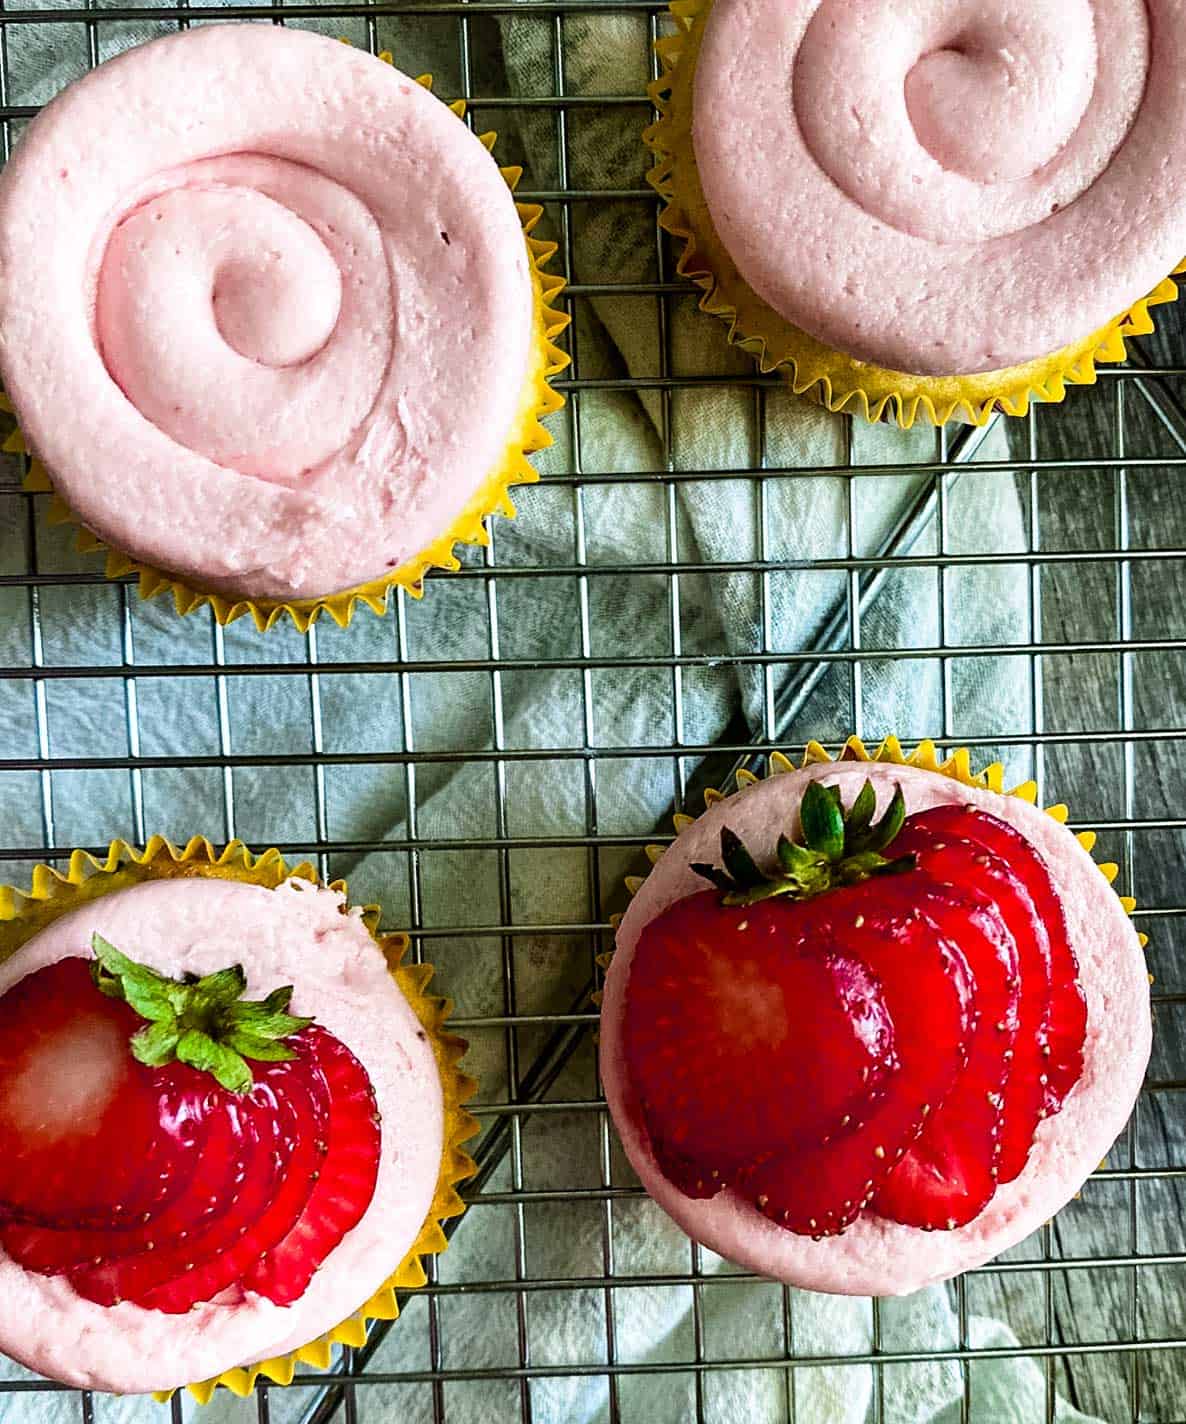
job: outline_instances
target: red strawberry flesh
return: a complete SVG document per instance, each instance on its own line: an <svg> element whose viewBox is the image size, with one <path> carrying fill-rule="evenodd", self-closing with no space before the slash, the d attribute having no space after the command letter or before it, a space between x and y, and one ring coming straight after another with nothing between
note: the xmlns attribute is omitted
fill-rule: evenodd
<svg viewBox="0 0 1186 1424"><path fill-rule="evenodd" d="M241 1085L170 1055L181 1034L173 1029L156 1064L138 1060L131 1039L144 1033L144 1011L97 985L93 962L78 956L33 972L4 995L0 1009L0 1245L17 1264L44 1274L65 1276L81 1296L106 1306L125 1301L169 1313L182 1313L201 1301L242 1297L248 1275L259 1290L262 1268L286 1303L296 1300L330 1250L370 1206L377 1178L381 1134L373 1091L364 1069L332 1033L285 1013L291 989L236 1009L243 1047L257 1058ZM163 1017L172 1012L166 990L196 1014L233 1003L246 982L238 969L207 979L163 980L105 943L103 970ZM221 1073L240 1075L245 1059L217 1057L218 1043L207 1034L202 1050ZM230 997L201 1000L208 991Z"/></svg>
<svg viewBox="0 0 1186 1424"><path fill-rule="evenodd" d="M219 1108L230 1118L236 1165L233 1193L229 1207L201 1231L181 1231L172 1241L154 1244L154 1248L68 1273L68 1279L79 1294L104 1306L126 1301L141 1303L148 1292L192 1270L197 1263L212 1260L237 1242L270 1203L280 1180L280 1126L273 1096L256 1086L245 1101L225 1101ZM199 1168L199 1187L203 1185Z"/></svg>
<svg viewBox="0 0 1186 1424"><path fill-rule="evenodd" d="M632 963L625 1052L655 1151L678 1184L692 1195L712 1195L772 1145L772 1134L811 1142L834 1130L874 1092L895 1065L893 1030L877 981L862 962L789 933L786 907L771 901L738 908L719 907L716 892L708 891L677 903L643 932ZM686 1154L701 1143L696 1161Z"/></svg>
<svg viewBox="0 0 1186 1424"><path fill-rule="evenodd" d="M106 1228L45 1227L15 1221L0 1227L0 1242L7 1253L27 1269L49 1274L106 1263L156 1247L157 1243L199 1230L229 1207L235 1191L238 1166L231 1115L220 1110L215 1091L193 1092L195 1074L180 1064L156 1071L168 1079L175 1102L187 1098L186 1106L198 1124L194 1159L201 1167L185 1174L178 1192L159 1213L148 1212L129 1221L126 1211L112 1217Z"/></svg>
<svg viewBox="0 0 1186 1424"><path fill-rule="evenodd" d="M934 835L936 844L960 836L981 846L980 858L950 872L955 880L974 878L979 887L991 896L1017 946L1022 989L1018 1030L997 1161L998 1183L1013 1181L1025 1167L1038 1123L1050 1113L1051 1018L1057 983L1059 1004L1083 1006L1073 953L1065 939L1065 922L1056 892L1048 886L1057 914L1040 911L1028 887L1041 875L1050 881L1045 866L1026 840L1002 821L976 809L943 806L912 816L903 835ZM1069 1037L1060 1042L1060 1059L1065 1065L1077 1059L1076 1079L1082 1063L1082 1034L1074 1047ZM1051 925L1064 941L1057 972L1054 967ZM1019 863L1028 866L1028 882L1017 871ZM1073 970L1070 980L1065 979L1065 965L1068 960Z"/></svg>
<svg viewBox="0 0 1186 1424"><path fill-rule="evenodd" d="M1050 1013L1040 1046L1043 1050L1047 1114L1056 1112L1082 1074L1087 1015L1077 959L1069 939L1064 908L1043 857L1030 841L1010 824L977 810L958 833L973 839L1006 862L1026 887L1049 942ZM945 805L912 817L913 822L946 832L970 811Z"/></svg>
<svg viewBox="0 0 1186 1424"><path fill-rule="evenodd" d="M1040 1120L1058 1109L1081 1072L1087 1013L1061 903L1042 855L1013 827L974 806L945 805L907 817L900 789L877 821L875 789L868 782L846 812L836 788L812 782L800 805L801 842L780 838L775 870L762 869L731 829L721 829L721 864L691 867L718 888L674 903L642 929L631 964L622 1040L626 1065L656 1159L667 1178L690 1196L710 1196L729 1186L789 1230L818 1237L841 1231L864 1209L922 1229L955 1229L977 1218L997 1189L1023 1170Z"/></svg>
<svg viewBox="0 0 1186 1424"><path fill-rule="evenodd" d="M929 1115L940 1110L964 1068L973 1025L974 984L959 946L936 935L932 926L904 904L901 912L890 908L886 885L900 886L908 877L891 882L868 882L817 898L801 907L804 932L844 953L858 950L879 981L894 1025L895 1045L900 1063L880 1095L836 1134L808 1144L775 1137L769 1143L775 1154L745 1175L738 1189L771 1219L793 1231L818 1237L837 1233L854 1220L922 1130Z"/></svg>
<svg viewBox="0 0 1186 1424"><path fill-rule="evenodd" d="M285 1306L302 1296L316 1270L347 1232L359 1223L372 1197L376 1186L380 1143L379 1113L370 1081L357 1058L336 1038L315 1025L306 1031L308 1053L324 1075L329 1098L328 1150L306 1204L290 1230L242 1276L243 1286Z"/></svg>
<svg viewBox="0 0 1186 1424"><path fill-rule="evenodd" d="M992 898L973 887L985 851L974 843L930 833L909 823L894 845L895 852L915 855L920 886L931 882L947 889L921 890L918 907L937 934L959 942L975 981L976 1025L969 1044L968 1062L942 1108L930 1115L921 1135L890 1174L873 1201L873 1209L882 1216L924 1229L953 1229L976 1217L995 1193L1007 1090L1018 1028L1021 993L1017 946Z"/></svg>
<svg viewBox="0 0 1186 1424"><path fill-rule="evenodd" d="M128 1004L101 996L93 987L88 960L70 957L26 975L4 995L0 1024L0 1211L9 1217L50 1226L72 1226L109 1220L114 1204L125 1221L159 1210L185 1182L188 1162L195 1154L193 1119L170 1103L127 1052L127 1042L141 1022ZM142 1152L112 1151L113 1142L142 1142Z"/></svg>
<svg viewBox="0 0 1186 1424"><path fill-rule="evenodd" d="M308 1203L327 1154L328 1088L319 1067L298 1079L288 1071L277 1071L277 1065L261 1065L255 1074L258 1089L271 1094L280 1128L281 1150L287 1154L282 1174L269 1204L225 1250L209 1258L200 1255L193 1268L144 1294L137 1303L168 1313L184 1313L201 1301L210 1299L242 1279L266 1251L277 1244L290 1231Z"/></svg>

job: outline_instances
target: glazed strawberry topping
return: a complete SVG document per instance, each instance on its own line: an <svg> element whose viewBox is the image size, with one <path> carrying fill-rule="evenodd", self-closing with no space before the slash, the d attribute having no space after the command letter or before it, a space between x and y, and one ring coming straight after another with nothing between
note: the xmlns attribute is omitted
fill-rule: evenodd
<svg viewBox="0 0 1186 1424"><path fill-rule="evenodd" d="M53 1214L54 1226L13 1219L0 1226L0 1242L7 1253L28 1269L50 1274L63 1274L73 1269L98 1266L115 1258L154 1249L157 1242L172 1240L184 1233L200 1231L230 1208L236 1194L241 1166L233 1123L229 1111L207 1112L201 1100L193 1100L199 1123L193 1155L180 1162L174 1174L180 1190L157 1212L148 1211L132 1216L124 1209L111 1224L103 1228L70 1226L64 1216ZM159 1070L160 1076L170 1079L168 1101L179 1101L185 1092L174 1081L182 1074L178 1068ZM62 961L73 965L82 961Z"/></svg>
<svg viewBox="0 0 1186 1424"><path fill-rule="evenodd" d="M277 1299L261 1263L285 1249L284 1304L297 1300L326 1256L364 1213L375 1191L380 1143L378 1116L369 1078L348 1049L327 1031L287 1012L291 989L277 990L262 1002L245 1001L243 972L237 968L201 979L170 980L128 959L96 935L96 961L73 957L33 972L4 995L0 1017L0 1246L29 1271L65 1276L79 1294L104 1306L124 1301L175 1314L204 1301L238 1299L248 1290ZM336 1185L329 1201L322 1199L326 1180Z"/></svg>
<svg viewBox="0 0 1186 1424"><path fill-rule="evenodd" d="M1013 827L974 807L945 806L906 818L900 790L879 822L871 783L846 812L837 790L812 781L801 803L802 844L780 837L776 868L760 869L734 834L722 831L722 866L693 866L718 888L677 901L643 928L632 959L623 1030L627 1069L656 1158L667 1177L689 1196L711 1196L728 1186L786 1229L818 1237L840 1232L864 1210L924 1229L954 1229L975 1219L1003 1183L1023 1170L1041 1117L1057 1110L1080 1074L1087 1015L1060 902L1042 857Z"/></svg>

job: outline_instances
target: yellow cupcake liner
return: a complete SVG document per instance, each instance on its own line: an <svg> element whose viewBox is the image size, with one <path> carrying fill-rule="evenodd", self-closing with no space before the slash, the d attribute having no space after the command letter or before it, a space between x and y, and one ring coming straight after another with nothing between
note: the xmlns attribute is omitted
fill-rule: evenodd
<svg viewBox="0 0 1186 1424"><path fill-rule="evenodd" d="M932 739L922 740L911 753L904 752L897 737L890 735L870 752L861 738L850 736L838 758L833 758L817 740L807 742L802 759L796 763L779 750L769 757L768 778L819 764L831 764L834 760L893 764L928 771L967 786L1010 796L1036 806L1038 802L1038 785L1033 779L1006 790L1005 773L1002 763L994 763L974 773L969 750L959 748L942 760ZM704 794L706 810L762 779L744 768L736 772L734 789L723 791L709 788ZM1044 808L1046 814L1062 825L1068 821L1069 808L1059 803ZM1088 830L1075 833L1078 843L1091 855L1097 841L1097 833ZM1109 885L1114 884L1120 869L1115 862L1099 862L1098 868ZM672 818L677 837L698 818L678 813ZM653 867L660 862L669 846L647 845L646 854ZM626 876L625 884L632 898L644 884L647 876ZM1117 896L1130 918L1137 904L1131 896ZM616 930L623 916L611 916L611 926ZM607 968L612 956L612 950L599 961ZM1137 934L1142 948L1147 944L1147 935Z"/></svg>
<svg viewBox="0 0 1186 1424"><path fill-rule="evenodd" d="M939 426L954 418L983 426L996 411L1024 417L1033 403L1061 403L1069 386L1095 384L1098 364L1125 361L1127 337L1146 335L1155 330L1149 308L1175 300L1179 290L1171 276L1186 272L1186 260L1143 299L1086 338L1032 362L992 372L950 377L921 377L868 364L832 348L796 328L749 288L716 232L699 179L692 140L693 78L712 0L670 0L678 32L655 42L662 73L649 87L650 98L662 117L642 135L656 161L647 178L665 202L659 221L662 228L684 243L676 270L702 288L701 309L728 322L728 340L755 356L763 373L779 372L797 394L805 394L831 411L858 414L873 423L888 418L907 429L920 420Z"/></svg>
<svg viewBox="0 0 1186 1424"><path fill-rule="evenodd" d="M286 617L303 633L324 613L342 628L348 626L359 604L382 616L387 610L392 589L402 588L414 597L422 597L424 576L431 569L455 570L460 567L454 545L486 546L490 539L484 521L496 512L513 519L517 511L510 494L511 486L536 482L538 474L527 457L551 446L552 438L540 421L563 407L564 399L548 382L569 364L569 357L555 343L571 319L557 305L565 283L563 277L545 271L558 246L531 236L544 213L540 205L516 202L530 263L533 292L535 336L530 366L504 453L445 533L399 567L377 579L328 596L292 601L247 598L202 589L182 577L141 562L110 546L86 527L54 489L49 472L30 450L18 426L0 446L4 452L31 456L24 487L31 492L50 493L49 523L78 525L78 552L106 554L105 577L115 580L135 573L140 597L148 601L169 590L180 616L208 605L218 623L226 626L249 614L262 633ZM522 178L522 168L507 165L498 170L513 193ZM497 134L488 131L478 137L485 148L492 153ZM460 99L446 106L461 120L466 112L466 103ZM0 392L0 409L17 418L11 402ZM415 81L431 91L432 77L424 74ZM386 64L394 63L390 52L378 56Z"/></svg>
<svg viewBox="0 0 1186 1424"><path fill-rule="evenodd" d="M448 1245L441 1224L465 1211L456 1187L477 1169L462 1145L479 1131L478 1121L463 1107L478 1085L458 1068L467 1044L444 1028L453 1003L426 993L434 971L431 965L402 963L410 942L405 935L379 933L379 907L366 906L362 919L385 957L394 978L432 1042L444 1094L445 1128L441 1165L433 1200L417 1237L393 1275L347 1319L324 1334L288 1354L228 1370L214 1378L190 1384L188 1390L200 1404L207 1403L220 1385L241 1397L249 1395L260 1377L282 1386L291 1382L298 1364L324 1370L331 1365L333 1344L358 1347L366 1343L368 1322L398 1317L396 1293L424 1285L427 1278L421 1258L443 1252ZM37 864L28 892L0 884L0 962L4 962L32 937L64 913L104 895L157 878L210 878L231 880L274 888L291 877L318 884L315 868L306 861L289 867L275 848L256 855L237 839L219 850L205 837L192 837L182 848L157 835L141 850L121 840L113 841L104 859L76 849L65 871ZM345 894L346 884L336 880L330 887Z"/></svg>

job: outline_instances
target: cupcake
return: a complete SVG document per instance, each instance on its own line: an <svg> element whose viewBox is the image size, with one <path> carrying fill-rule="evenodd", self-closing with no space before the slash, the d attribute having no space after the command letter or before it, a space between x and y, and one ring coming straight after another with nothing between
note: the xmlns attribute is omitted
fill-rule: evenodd
<svg viewBox="0 0 1186 1424"><path fill-rule="evenodd" d="M1035 809L1033 784L1005 795L999 766L971 777L966 752L939 766L928 743L906 761L892 740L871 760L855 739L838 763L813 745L801 770L778 758L771 779L747 782L683 829L643 883L619 927L601 1009L601 1068L607 1100L627 1154L648 1192L694 1238L743 1267L800 1287L845 1294L902 1295L979 1265L1031 1234L1075 1194L1123 1129L1140 1089L1151 1047L1149 988L1140 941L1110 883L1115 866L1097 866L1088 853L1094 838L1065 829L1065 808Z"/></svg>
<svg viewBox="0 0 1186 1424"><path fill-rule="evenodd" d="M243 24L203 26L148 43L107 62L66 90L34 120L0 179L0 374L43 488L52 488L74 520L111 551L109 574L137 571L145 595L172 587L180 611L208 602L223 622L250 612L263 627L288 613L304 628L323 608L343 623L359 599L381 612L392 585L418 592L430 566L456 567L453 543L483 541L482 518L497 509L513 514L507 486L536 477L524 454L550 443L538 417L562 404L545 383L565 359L551 343L565 322L550 304L562 282L541 272L553 248L527 236L541 212L513 201L519 169L498 169L489 147L424 86L370 55L311 33Z"/></svg>
<svg viewBox="0 0 1186 1424"><path fill-rule="evenodd" d="M395 968L406 942L373 937L370 916L346 906L342 888L317 885L306 866L289 873L274 851L256 861L238 844L218 855L202 840L180 852L158 839L142 854L116 843L105 865L76 854L67 879L42 870L29 897L7 891L0 905L0 1113L0 1349L36 1371L72 1386L125 1393L170 1391L189 1382L204 1400L220 1381L245 1394L259 1373L286 1384L298 1360L326 1366L331 1342L363 1343L367 1317L395 1315L394 1290L424 1282L419 1255L444 1248L440 1221L462 1210L453 1185L473 1168L458 1145L474 1128L459 1104L473 1086L455 1068L463 1045L441 1032L445 1008L422 993L430 971Z"/></svg>
<svg viewBox="0 0 1186 1424"><path fill-rule="evenodd" d="M1020 6L993 3L917 5L878 0L673 0L678 33L658 43L664 72L651 91L662 118L646 135L658 161L651 180L667 202L661 224L684 244L679 269L703 287L702 307L728 320L731 338L830 408L879 418L986 421L994 411L1023 415L1032 401L1062 400L1067 384L1094 382L1097 362L1124 360L1126 336L1152 331L1148 307L1177 295L1168 276L1186 255L1186 90L1186 20L1176 5L1054 0Z"/></svg>

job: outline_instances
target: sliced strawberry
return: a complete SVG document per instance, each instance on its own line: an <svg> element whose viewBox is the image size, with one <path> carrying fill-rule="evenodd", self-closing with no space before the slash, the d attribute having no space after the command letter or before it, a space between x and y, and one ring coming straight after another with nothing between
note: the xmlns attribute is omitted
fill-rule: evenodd
<svg viewBox="0 0 1186 1424"><path fill-rule="evenodd" d="M256 1085L245 1099L226 1098L219 1108L230 1120L235 1165L234 1194L229 1207L201 1231L182 1230L172 1241L153 1244L153 1248L68 1273L68 1278L80 1296L106 1306L125 1301L141 1304L147 1293L193 1269L197 1263L212 1260L233 1245L268 1207L278 1187L281 1168L279 1115L273 1093ZM196 1172L199 1186L205 1185L207 1172L221 1170L222 1164L200 1164Z"/></svg>
<svg viewBox="0 0 1186 1424"><path fill-rule="evenodd" d="M234 1198L238 1167L233 1116L223 1109L221 1092L212 1084L210 1090L186 1098L186 1104L199 1125L195 1146L202 1170L177 1175L179 1190L162 1210L127 1221L127 1213L109 1213L110 1225L105 1229L38 1226L17 1222L0 1227L0 1242L7 1253L25 1268L47 1274L60 1274L72 1269L105 1264L204 1229L208 1223L222 1214ZM169 1079L174 1101L179 1102L193 1089L197 1075L182 1065L174 1064L154 1072Z"/></svg>
<svg viewBox="0 0 1186 1424"><path fill-rule="evenodd" d="M278 1188L269 1205L230 1246L211 1259L200 1259L193 1269L146 1293L137 1302L145 1307L175 1314L185 1313L196 1303L212 1298L243 1277L259 1260L262 1254L282 1240L293 1227L309 1200L323 1168L328 1149L329 1091L323 1072L310 1056L302 1055L301 1071L293 1071L293 1065L262 1065L255 1073L257 1088L265 1088L272 1095L280 1128L281 1149L287 1156Z"/></svg>
<svg viewBox="0 0 1186 1424"><path fill-rule="evenodd" d="M894 1027L894 1044L900 1065L885 1084L884 1094L839 1132L810 1145L794 1144L745 1173L737 1189L773 1220L797 1233L823 1236L841 1232L873 1198L897 1162L918 1138L929 1115L939 1110L963 1072L973 1028L975 984L960 946L936 934L933 926L915 911L918 883L913 873L845 887L796 907L802 933L842 954L860 954L877 978Z"/></svg>
<svg viewBox="0 0 1186 1424"><path fill-rule="evenodd" d="M722 906L716 893L708 891L679 902L645 928L632 959L624 1046L630 1078L641 1104L652 1147L666 1175L693 1196L713 1196L780 1138L787 1143L814 1142L834 1131L865 1102L895 1065L893 1029L877 982L859 959L829 951L798 932L795 906L769 899L746 907Z"/></svg>
<svg viewBox="0 0 1186 1424"><path fill-rule="evenodd" d="M970 814L950 805L925 813L928 825L946 830L961 816L967 819L958 833L974 840L1006 861L1025 885L1048 936L1051 1003L1041 1049L1045 1062L1047 1114L1057 1112L1066 1096L1082 1074L1087 1007L1079 977L1079 966L1069 939L1064 908L1041 853L1012 825L979 810Z"/></svg>
<svg viewBox="0 0 1186 1424"><path fill-rule="evenodd" d="M380 1136L374 1095L365 1071L335 1037L288 1012L293 987L278 987L261 1000L248 1000L242 966L171 979L93 934L94 959L70 958L27 975L0 1001L0 1245L18 1264L46 1275L63 1275L81 1296L107 1306L123 1301L178 1314L200 1302L244 1292L243 1276L269 1261L289 1299L296 1299L324 1256L369 1206L377 1177Z"/></svg>
<svg viewBox="0 0 1186 1424"><path fill-rule="evenodd" d="M915 856L920 910L939 935L960 944L976 983L976 1026L970 1041L968 1062L942 1108L930 1114L921 1134L878 1191L872 1206L879 1215L923 1229L954 1229L976 1217L995 1193L1008 1082L1019 1021L1021 989L1017 946L992 898L973 887L985 851L981 846L920 827L909 819L893 850ZM933 882L960 889L929 890Z"/></svg>
<svg viewBox="0 0 1186 1424"><path fill-rule="evenodd" d="M315 1025L305 1032L306 1050L323 1072L329 1099L328 1153L304 1208L291 1230L242 1275L243 1288L263 1295L283 1306L301 1298L317 1268L345 1235L361 1220L375 1192L380 1154L380 1121L374 1093L364 1068L340 1040Z"/></svg>
<svg viewBox="0 0 1186 1424"><path fill-rule="evenodd" d="M131 1058L126 1044L141 1022L129 1005L96 992L87 959L69 958L30 973L5 993L0 1021L0 1214L50 1226L109 1222L115 1204L127 1220L159 1210L186 1178L186 1163L194 1153L196 1125ZM112 1151L112 1144L124 1141L140 1144L136 1152Z"/></svg>
<svg viewBox="0 0 1186 1424"><path fill-rule="evenodd" d="M1056 892L1048 886L1053 903L1041 912L1028 886L1048 877L1044 864L1021 835L1005 823L973 807L939 806L910 818L909 830L970 839L984 847L984 854L969 868L954 872L958 883L973 874L980 889L991 895L1017 945L1022 989L1019 1024L997 1165L999 1184L1015 1180L1026 1164L1038 1122L1049 1113L1051 1048L1050 1035L1053 1002L1053 944L1050 927L1061 937L1065 948L1060 952L1060 976L1067 960L1078 970L1065 935L1065 922ZM1061 987L1057 1003L1068 1008L1073 1023L1083 1002L1077 978ZM1082 1038L1075 1051L1069 1037L1060 1039L1060 1060L1065 1066L1073 1064L1077 1052L1081 1072ZM1023 879L1017 867L1027 866L1028 879Z"/></svg>

